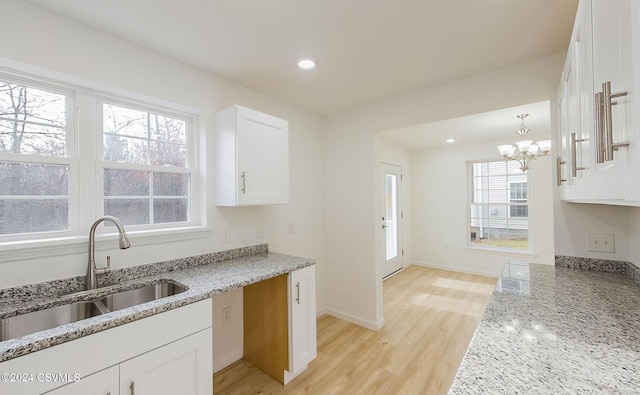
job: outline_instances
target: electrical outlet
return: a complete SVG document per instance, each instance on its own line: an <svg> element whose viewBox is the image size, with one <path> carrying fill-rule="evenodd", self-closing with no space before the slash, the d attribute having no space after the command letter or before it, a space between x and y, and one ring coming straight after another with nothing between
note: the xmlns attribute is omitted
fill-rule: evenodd
<svg viewBox="0 0 640 395"><path fill-rule="evenodd" d="M259 239L264 237L263 225L257 225L256 228L256 235Z"/></svg>
<svg viewBox="0 0 640 395"><path fill-rule="evenodd" d="M229 232L226 228L222 233L222 243L229 243Z"/></svg>
<svg viewBox="0 0 640 395"><path fill-rule="evenodd" d="M588 251L593 252L601 252L614 253L615 251L614 234L590 233L592 234L587 234Z"/></svg>
<svg viewBox="0 0 640 395"><path fill-rule="evenodd" d="M289 222L288 225L288 234L294 234L295 229L294 228L294 224L293 222Z"/></svg>
<svg viewBox="0 0 640 395"><path fill-rule="evenodd" d="M222 309L222 323L225 323L230 322L231 318L231 306L229 306Z"/></svg>

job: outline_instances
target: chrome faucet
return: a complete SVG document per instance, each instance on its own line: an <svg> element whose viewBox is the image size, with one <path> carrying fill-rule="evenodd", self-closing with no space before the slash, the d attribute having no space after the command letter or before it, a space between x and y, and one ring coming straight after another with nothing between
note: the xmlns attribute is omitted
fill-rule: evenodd
<svg viewBox="0 0 640 395"><path fill-rule="evenodd" d="M130 247L130 243L122 225L118 219L112 216L102 216L95 220L90 229L89 234L89 242L88 265L85 283L86 290L97 289L97 274L105 274L110 273L111 269L110 261L110 257L107 257L107 266L103 268L97 269L95 261L95 232L98 225L104 221L110 221L115 225L119 233L119 249L126 249Z"/></svg>

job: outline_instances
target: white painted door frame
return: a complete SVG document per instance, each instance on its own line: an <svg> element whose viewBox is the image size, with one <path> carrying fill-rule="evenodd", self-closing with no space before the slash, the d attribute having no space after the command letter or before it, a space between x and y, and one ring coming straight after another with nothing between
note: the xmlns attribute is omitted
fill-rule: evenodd
<svg viewBox="0 0 640 395"><path fill-rule="evenodd" d="M384 240L383 257L384 265L382 273L383 278L387 277L403 268L403 238L402 225L403 221L402 202L402 167L386 163L381 163L382 188L381 229L385 232L383 240Z"/></svg>

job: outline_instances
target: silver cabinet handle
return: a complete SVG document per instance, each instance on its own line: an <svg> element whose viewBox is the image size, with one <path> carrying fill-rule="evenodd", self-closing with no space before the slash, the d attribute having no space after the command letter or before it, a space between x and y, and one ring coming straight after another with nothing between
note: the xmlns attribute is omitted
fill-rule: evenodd
<svg viewBox="0 0 640 395"><path fill-rule="evenodd" d="M246 173L243 171L241 176L242 180L242 189L241 189L243 193L246 193Z"/></svg>
<svg viewBox="0 0 640 395"><path fill-rule="evenodd" d="M605 159L605 136L603 120L604 120L604 96L603 92L598 92L594 94L595 108L595 115L594 130L596 158L596 163L604 163Z"/></svg>
<svg viewBox="0 0 640 395"><path fill-rule="evenodd" d="M556 168L557 182L557 186L561 186L563 181L564 182L568 180L562 178L562 171L561 166L567 163L565 162L567 161L562 161L561 157L557 157L556 160Z"/></svg>
<svg viewBox="0 0 640 395"><path fill-rule="evenodd" d="M614 143L613 138L612 113L612 106L618 103L612 100L612 99L628 95L626 91L623 91L615 93L611 93L611 82L607 81L602 84L603 102L603 120L602 120L604 132L604 161L610 161L614 159L614 150L615 150L621 147L629 147L629 142Z"/></svg>
<svg viewBox="0 0 640 395"><path fill-rule="evenodd" d="M577 139L577 135L574 131L571 135L571 171L572 177L577 177L577 170L585 170L585 167L577 167L577 157L576 159L577 148L575 144L589 140L585 138Z"/></svg>
<svg viewBox="0 0 640 395"><path fill-rule="evenodd" d="M296 299L297 303L300 304L300 283L298 283L300 282L296 283L297 294Z"/></svg>

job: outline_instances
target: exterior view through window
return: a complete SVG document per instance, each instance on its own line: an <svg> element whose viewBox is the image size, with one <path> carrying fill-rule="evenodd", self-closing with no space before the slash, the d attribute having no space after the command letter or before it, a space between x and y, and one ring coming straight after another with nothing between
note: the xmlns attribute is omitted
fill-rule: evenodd
<svg viewBox="0 0 640 395"><path fill-rule="evenodd" d="M52 87L28 85L18 81L11 81L0 76L0 235L21 234L67 230L69 225L69 183L71 164L68 146L72 138L69 122L72 105L72 94Z"/></svg>
<svg viewBox="0 0 640 395"><path fill-rule="evenodd" d="M471 245L479 247L496 248L503 248L525 250L529 250L528 233L528 175L520 170L520 165L515 161L497 161L493 162L479 162L470 164L469 229L469 241Z"/></svg>
<svg viewBox="0 0 640 395"><path fill-rule="evenodd" d="M103 103L104 213L119 218L125 225L138 225L185 222L190 221L191 191L190 185L192 169L189 167L187 138L190 127L188 119L138 108L130 108L109 103Z"/></svg>

